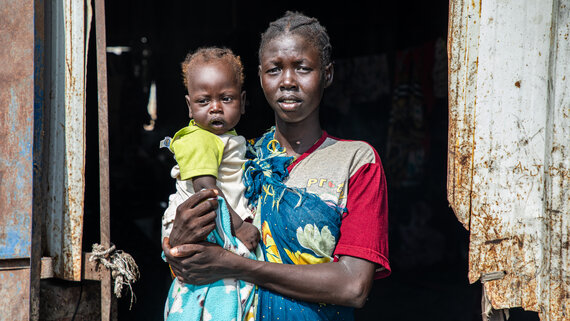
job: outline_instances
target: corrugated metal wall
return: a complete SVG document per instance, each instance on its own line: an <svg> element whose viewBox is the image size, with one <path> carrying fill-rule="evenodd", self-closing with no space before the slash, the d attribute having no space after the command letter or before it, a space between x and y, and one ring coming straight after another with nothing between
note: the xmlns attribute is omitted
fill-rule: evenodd
<svg viewBox="0 0 570 321"><path fill-rule="evenodd" d="M487 0L475 1L451 0L448 47L449 59L449 103L448 199L458 219L470 232L469 265L469 281L474 282L482 278L489 299L495 309L518 307L539 312L542 320L570 320L570 262L568 258L570 217L570 79L566 79L570 66L570 2L562 0Z"/></svg>

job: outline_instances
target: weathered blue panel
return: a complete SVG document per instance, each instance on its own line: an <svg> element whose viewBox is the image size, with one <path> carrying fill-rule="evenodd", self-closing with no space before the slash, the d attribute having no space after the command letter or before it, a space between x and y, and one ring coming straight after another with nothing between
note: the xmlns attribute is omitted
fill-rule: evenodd
<svg viewBox="0 0 570 321"><path fill-rule="evenodd" d="M33 173L33 124L34 82L34 32L33 1L8 0L0 2L0 38L3 43L10 44L7 50L0 50L0 98L0 259L19 258L28 258L31 254L31 229Z"/></svg>

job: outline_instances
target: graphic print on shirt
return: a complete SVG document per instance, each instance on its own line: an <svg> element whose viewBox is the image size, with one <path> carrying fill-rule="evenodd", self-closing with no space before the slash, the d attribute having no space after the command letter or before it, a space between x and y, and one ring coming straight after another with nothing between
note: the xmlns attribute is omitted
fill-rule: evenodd
<svg viewBox="0 0 570 321"><path fill-rule="evenodd" d="M318 188L317 194L321 195L322 198L329 199L338 199L339 203L345 198L344 191L344 183L337 184L332 180L325 178L308 178L306 188L309 189L313 185L313 189ZM326 197L330 195L332 197Z"/></svg>

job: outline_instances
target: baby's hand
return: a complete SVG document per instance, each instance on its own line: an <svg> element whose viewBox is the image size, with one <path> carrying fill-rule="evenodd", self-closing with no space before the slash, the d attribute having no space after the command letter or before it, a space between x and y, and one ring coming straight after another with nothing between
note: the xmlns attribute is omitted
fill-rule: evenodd
<svg viewBox="0 0 570 321"><path fill-rule="evenodd" d="M247 222L243 222L243 223L235 232L237 237L249 250L249 251L253 252L260 240L260 233L258 229L252 224Z"/></svg>

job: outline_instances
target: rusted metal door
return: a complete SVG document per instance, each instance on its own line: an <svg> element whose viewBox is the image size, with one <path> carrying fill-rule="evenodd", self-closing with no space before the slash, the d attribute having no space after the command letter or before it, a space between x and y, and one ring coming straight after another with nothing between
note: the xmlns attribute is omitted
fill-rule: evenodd
<svg viewBox="0 0 570 321"><path fill-rule="evenodd" d="M570 262L569 258L570 200L570 78L570 2L566 0L451 0L450 5L448 44L449 71L448 199L458 219L470 233L469 260L469 279L471 283L481 280L488 299L495 309L518 307L539 312L541 320L570 320Z"/></svg>
<svg viewBox="0 0 570 321"><path fill-rule="evenodd" d="M33 130L34 108L34 0L9 0L0 2L0 41L2 45L0 51L0 111L0 305L2 309L0 320L28 320L32 306L30 303L31 291L32 224L33 190Z"/></svg>
<svg viewBox="0 0 570 321"><path fill-rule="evenodd" d="M52 1L46 3L42 0L0 0L0 41L3 45L0 50L0 190L0 305L2 309L0 320L25 320L38 318L40 277L44 264L49 274L44 276L81 281L82 254L81 241L83 219L85 132L85 89L86 49L90 12L90 1L78 0Z"/></svg>

